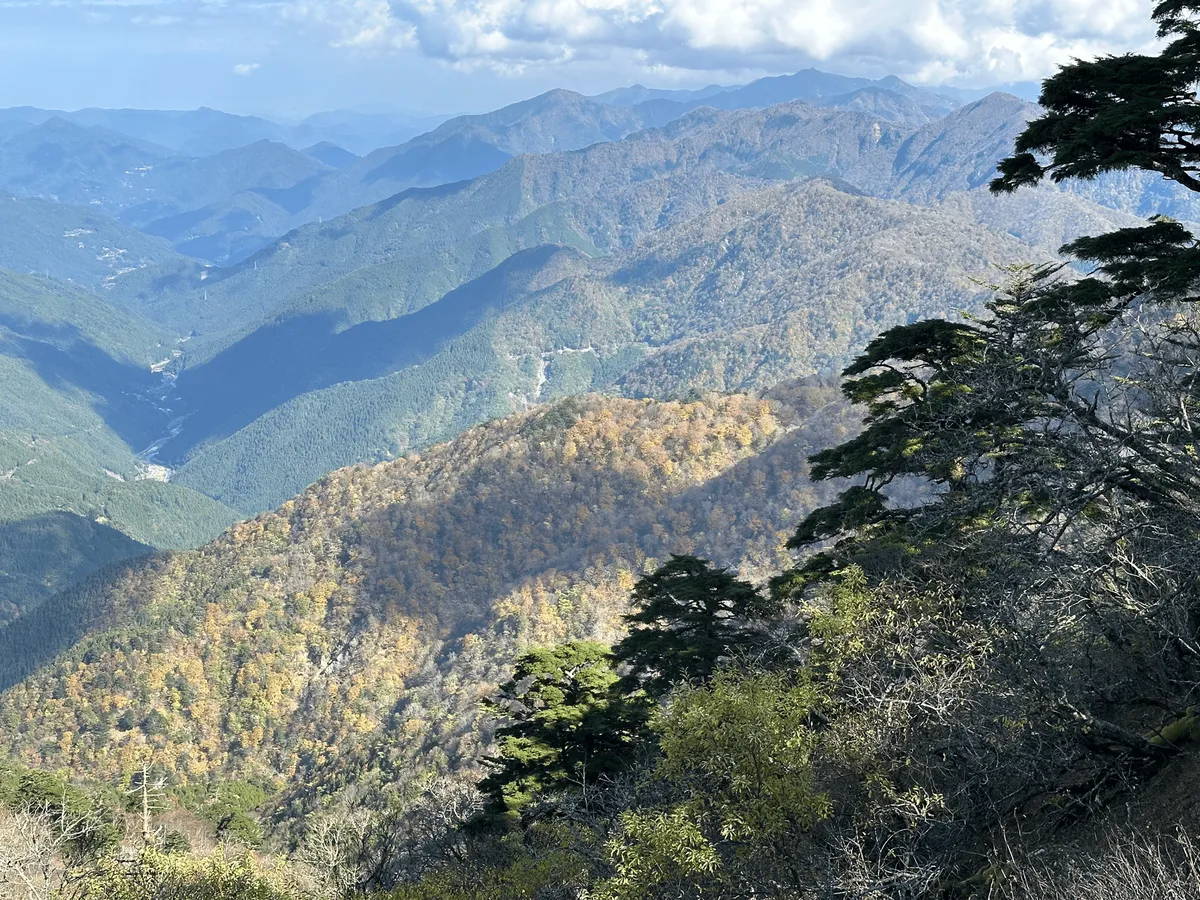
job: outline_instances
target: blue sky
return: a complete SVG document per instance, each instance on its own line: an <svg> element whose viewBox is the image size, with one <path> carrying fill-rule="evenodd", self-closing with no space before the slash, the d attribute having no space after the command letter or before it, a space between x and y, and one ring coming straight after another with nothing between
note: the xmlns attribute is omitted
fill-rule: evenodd
<svg viewBox="0 0 1200 900"><path fill-rule="evenodd" d="M812 66L844 74L899 75L915 82L973 87L1039 79L1070 58L1150 46L1149 3L1136 0L656 0L0 0L0 106L28 105L72 109L86 106L184 108L200 106L285 117L339 107L383 106L437 112L479 111L561 86L592 93L635 81L661 87L694 87L713 82L731 83Z"/></svg>

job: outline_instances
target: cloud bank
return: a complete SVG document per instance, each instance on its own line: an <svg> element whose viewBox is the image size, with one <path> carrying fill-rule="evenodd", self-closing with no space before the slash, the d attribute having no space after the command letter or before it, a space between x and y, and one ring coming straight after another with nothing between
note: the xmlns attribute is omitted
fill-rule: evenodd
<svg viewBox="0 0 1200 900"><path fill-rule="evenodd" d="M1153 43L1149 0L52 0L0 0L0 20L58 9L104 21L204 30L206 34L262 33L268 46L312 40L350 55L393 55L434 60L463 71L485 70L516 74L572 67L651 77L660 82L796 71L810 65L847 74L897 74L918 82L973 86L1040 79L1068 60L1148 48Z"/></svg>
<svg viewBox="0 0 1200 900"><path fill-rule="evenodd" d="M1153 38L1148 3L1133 0L783 0L308 0L283 7L293 21L318 21L335 30L337 46L361 50L418 52L463 68L483 67L512 72L582 61L614 60L639 69L667 74L725 71L791 71L811 64L841 71L894 72L924 82L978 84L1039 79L1070 59L1147 47Z"/></svg>

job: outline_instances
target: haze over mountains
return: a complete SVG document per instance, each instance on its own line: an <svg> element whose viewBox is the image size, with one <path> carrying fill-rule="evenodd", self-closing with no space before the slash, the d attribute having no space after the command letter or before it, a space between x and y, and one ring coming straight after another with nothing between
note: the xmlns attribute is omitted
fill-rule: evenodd
<svg viewBox="0 0 1200 900"><path fill-rule="evenodd" d="M628 87L590 98L560 89L490 113L452 118L416 135L421 123L394 117L328 113L291 126L204 110L182 113L127 110L0 110L0 267L5 268L0 351L7 389L0 412L0 604L11 619L107 563L157 547L195 546L236 519L276 506L338 466L402 457L485 421L586 391L667 400L714 391L755 392L800 376L833 374L881 326L973 308L981 294L975 280L996 263L1047 259L1065 239L1133 222L1163 194L1148 178L1109 179L1075 192L1045 189L998 201L980 190L1036 107L998 93L968 104L889 78L873 81L808 71L745 85L679 92ZM26 549L49 536L72 549L33 558ZM1200 219L1191 200L1179 198L1174 214Z"/></svg>
<svg viewBox="0 0 1200 900"><path fill-rule="evenodd" d="M632 88L590 98L560 90L488 114L458 117L402 143L392 144L389 138L408 137L398 120L390 130L380 127L379 118L352 114L322 114L293 127L205 110L183 113L128 110L84 110L73 114L18 108L0 111L0 187L14 193L97 207L113 217L169 239L185 254L221 264L244 257L269 239L308 221L334 216L409 188L453 182L493 171L514 155L578 149L666 123L701 105L729 110L765 106L796 99L839 108L867 110L886 121L915 123L937 118L957 105L949 98L907 85L895 78L872 81L809 71L792 76L762 79L747 86L692 92L660 92Z"/></svg>

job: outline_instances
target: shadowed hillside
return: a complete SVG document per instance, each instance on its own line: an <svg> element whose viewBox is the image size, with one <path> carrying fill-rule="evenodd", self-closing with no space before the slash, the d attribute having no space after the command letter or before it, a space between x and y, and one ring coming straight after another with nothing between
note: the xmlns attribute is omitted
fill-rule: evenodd
<svg viewBox="0 0 1200 900"><path fill-rule="evenodd" d="M152 745L157 758L180 779L234 774L348 780L427 767L451 771L474 766L486 731L475 733L476 702L518 647L575 636L611 636L633 578L670 552L701 552L739 565L752 576L778 565L788 523L825 496L807 484L803 457L809 450L846 434L850 420L830 389L797 387L770 400L737 395L683 404L586 398L483 426L419 457L333 473L281 509L236 526L219 540L197 551L165 555L61 595L0 632L0 717L6 750L27 761L116 773ZM421 739L392 744L389 734Z"/></svg>

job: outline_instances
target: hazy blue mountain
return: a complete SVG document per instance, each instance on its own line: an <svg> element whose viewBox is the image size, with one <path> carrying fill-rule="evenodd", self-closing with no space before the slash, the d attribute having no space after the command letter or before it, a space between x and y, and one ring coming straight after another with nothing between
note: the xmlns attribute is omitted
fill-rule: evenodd
<svg viewBox="0 0 1200 900"><path fill-rule="evenodd" d="M788 75L760 78L743 86L706 98L714 108L731 109L767 107L794 100L812 102L848 94L875 84L871 79L845 76L822 72L811 68Z"/></svg>
<svg viewBox="0 0 1200 900"><path fill-rule="evenodd" d="M202 158L188 157L96 127L82 127L55 117L0 144L0 187L15 193L91 207L150 234L170 240L180 251L217 263L241 258L294 226L298 214L311 205L318 180L336 169L311 154L295 150L282 143L264 140Z"/></svg>
<svg viewBox="0 0 1200 900"><path fill-rule="evenodd" d="M303 149L304 153L327 165L337 168L344 168L361 158L357 155L329 141L324 141Z"/></svg>
<svg viewBox="0 0 1200 900"><path fill-rule="evenodd" d="M382 200L411 187L429 187L469 179L495 171L515 155L576 150L598 143L619 140L638 130L667 121L675 114L662 118L650 112L608 105L567 90L555 90L483 115L458 116L401 145L372 152L321 183L317 198L303 216L309 222L319 215L336 216L356 207Z"/></svg>
<svg viewBox="0 0 1200 900"><path fill-rule="evenodd" d="M995 161L1002 157L1028 121L1039 114L1039 106L1007 93L993 93L954 111L943 119L924 125L899 148L894 164L894 178L886 193L912 202L929 203L943 200L957 192L983 187L995 176ZM1106 173L1092 181L1068 183L1057 189L1129 216L1148 216L1157 211L1188 221L1200 221L1200 202L1190 193L1146 172Z"/></svg>
<svg viewBox="0 0 1200 900"><path fill-rule="evenodd" d="M73 206L35 198L0 196L0 267L23 273L40 274L90 287L110 287L129 272L149 266L160 266L172 262L177 255L168 242L122 224L98 212L94 206Z"/></svg>
<svg viewBox="0 0 1200 900"><path fill-rule="evenodd" d="M957 101L944 95L913 86L894 76L876 80L835 75L810 69L790 75L763 78L740 87L729 88L690 98L651 98L635 107L665 122L689 110L705 106L727 110L763 108L798 100L815 105L843 108L869 113L887 121L917 125L942 117L958 105Z"/></svg>
<svg viewBox="0 0 1200 900"><path fill-rule="evenodd" d="M0 120L0 143L27 131L34 126L33 123L19 120L9 120L11 121Z"/></svg>
<svg viewBox="0 0 1200 900"><path fill-rule="evenodd" d="M309 154L293 149L282 143L265 140L197 159L175 158L155 166L144 178L148 189L164 200L129 209L123 217L130 220L144 219L157 213L162 203L180 209L195 208L223 200L243 191L257 192L293 212L305 207L309 198L302 185L330 171L330 167Z"/></svg>
<svg viewBox="0 0 1200 900"><path fill-rule="evenodd" d="M330 142L361 156L378 148L398 145L437 126L450 116L405 113L400 111L366 112L351 110L335 110L310 115L295 127L298 133L313 133L319 135L319 141Z"/></svg>
<svg viewBox="0 0 1200 900"><path fill-rule="evenodd" d="M64 115L59 111L50 111L27 106L22 107L0 108L0 124L29 127L40 123L57 115Z"/></svg>
<svg viewBox="0 0 1200 900"><path fill-rule="evenodd" d="M204 107L195 110L180 111L126 109L82 109L65 115L70 121L85 126L97 126L126 134L167 147L189 156L206 156L264 140L287 141L290 129L260 117L235 115Z"/></svg>
<svg viewBox="0 0 1200 900"><path fill-rule="evenodd" d="M619 88L595 95L589 98L608 105L632 107L650 100L664 100L678 102L686 102L705 99L719 93L736 89L740 86L722 86L714 84L699 89L689 90L652 89L639 84L627 87Z"/></svg>
<svg viewBox="0 0 1200 900"><path fill-rule="evenodd" d="M318 151L297 151L281 141L265 139L197 158L93 126L83 127L58 116L26 130L0 145L0 186L17 193L57 198L72 203L93 203L109 215L170 240L181 252L220 264L238 261L271 239L307 222L338 215L412 187L438 186L494 171L515 155L574 149L621 138L658 120L643 113L604 104L567 91L556 91L482 115L457 117L397 147L384 148L357 160L339 147L323 144ZM181 144L184 131L210 121L215 133L251 137L273 123L201 110L179 115L148 111L100 111L85 111L84 120L113 122ZM339 119L335 115L299 126L310 136Z"/></svg>
<svg viewBox="0 0 1200 900"><path fill-rule="evenodd" d="M875 82L809 71L777 79L764 79L742 88L690 93L687 102L659 98L624 107L559 89L483 115L459 116L399 146L379 149L358 160L326 160L340 170L312 181L310 203L292 211L286 227L295 227L322 217L331 218L357 207L376 202L412 187L429 187L474 178L494 171L514 156L525 153L546 153L581 149L596 143L616 141L642 129L663 125L702 105L731 110L761 107L796 99L863 112L885 122L912 127L929 122L954 106L954 102L890 78ZM207 259L226 262L230 257L206 255Z"/></svg>
<svg viewBox="0 0 1200 900"><path fill-rule="evenodd" d="M913 86L893 75L876 80L838 76L809 69L791 75L760 79L738 90L727 92L712 98L712 105L727 109L769 106L791 100L803 100L819 105L840 106L855 102L852 98L862 91L883 91L902 98L922 108L929 117L947 114L959 104L953 99L930 90Z"/></svg>
<svg viewBox="0 0 1200 900"><path fill-rule="evenodd" d="M1029 102L1037 102L1040 96L1041 83L1036 81L1027 81L1023 82L1008 82L996 84L982 88L963 88L945 85L940 85L930 89L965 104L981 99L991 93L1000 92L1011 94Z"/></svg>
<svg viewBox="0 0 1200 900"><path fill-rule="evenodd" d="M319 113L293 125L254 116L237 115L203 107L195 110L83 109L75 111L48 110L31 107L0 109L0 134L41 124L53 118L61 118L83 127L98 127L162 146L186 156L205 156L264 140L276 141L298 149L327 140L361 154L380 147L398 144L433 127L447 117L441 116L417 116L399 112L367 113L344 110Z"/></svg>
<svg viewBox="0 0 1200 900"><path fill-rule="evenodd" d="M142 183L145 175L157 164L171 157L173 151L107 129L80 126L55 116L0 143L0 188L17 194L38 196L56 201L81 205L94 204L109 212L138 201L147 195Z"/></svg>
<svg viewBox="0 0 1200 900"><path fill-rule="evenodd" d="M146 173L143 182L150 200L118 211L120 220L137 226L151 234L167 238L184 254L220 263L241 259L290 228L296 215L310 205L320 179L335 169L312 154L294 150L281 143L266 140L198 159L176 158L163 162Z"/></svg>
<svg viewBox="0 0 1200 900"><path fill-rule="evenodd" d="M578 149L600 142L618 140L647 125L641 114L608 105L568 90L557 89L485 114L461 116L448 120L426 134L411 141L409 145L436 145L453 136L477 136L509 155L524 153L545 153Z"/></svg>
<svg viewBox="0 0 1200 900"><path fill-rule="evenodd" d="M0 161L6 173L0 185L13 192L95 205L108 214L171 241L180 252L222 265L242 260L275 237L311 221L334 217L413 187L432 187L492 173L515 155L578 149L672 121L701 104L736 110L798 99L861 111L884 121L908 126L923 124L954 103L893 78L872 82L808 70L791 76L763 79L745 86L667 93L636 87L590 99L568 91L554 91L486 114L456 117L400 145L385 147L356 160L350 153L373 141L353 137L374 129L375 140L398 136L421 121L401 114L334 112L316 115L293 127L214 111L86 110L58 115L31 109L0 110L0 120L18 131L0 144ZM117 133L133 135L123 153L111 146Z"/></svg>
<svg viewBox="0 0 1200 900"><path fill-rule="evenodd" d="M893 192L920 201L939 199L951 192L983 186L996 175L996 163L1030 119L1037 115L1038 107L1009 94L994 93L954 111L943 119L925 125L909 138L895 155Z"/></svg>
<svg viewBox="0 0 1200 900"><path fill-rule="evenodd" d="M945 114L946 110L934 104L921 104L921 98L910 96L874 85L813 102L818 105L860 112L877 117L883 121L899 124L913 124L940 120Z"/></svg>
<svg viewBox="0 0 1200 900"><path fill-rule="evenodd" d="M243 191L199 209L191 209L157 218L142 226L146 233L165 238L180 254L223 265L233 264L250 256L287 228L292 218L286 209L254 191Z"/></svg>

